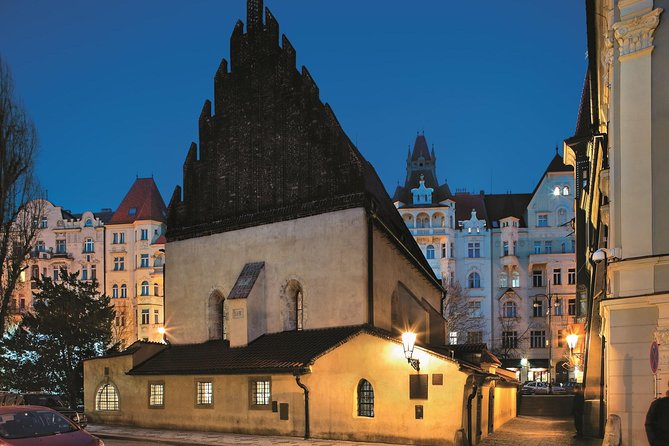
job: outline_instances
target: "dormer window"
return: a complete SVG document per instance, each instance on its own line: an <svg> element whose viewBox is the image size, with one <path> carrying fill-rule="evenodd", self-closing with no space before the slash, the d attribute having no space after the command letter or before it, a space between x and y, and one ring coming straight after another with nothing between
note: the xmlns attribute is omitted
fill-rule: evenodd
<svg viewBox="0 0 669 446"><path fill-rule="evenodd" d="M418 188L415 188L411 190L413 197L413 204L432 204L432 198L433 188L428 188L425 186L424 177L425 176L421 175L420 183Z"/></svg>
<svg viewBox="0 0 669 446"><path fill-rule="evenodd" d="M128 215L136 215L137 209L136 207L133 207L128 210Z"/></svg>
<svg viewBox="0 0 669 446"><path fill-rule="evenodd" d="M87 227L92 227L93 225L93 223L91 219L87 219L84 226Z"/></svg>

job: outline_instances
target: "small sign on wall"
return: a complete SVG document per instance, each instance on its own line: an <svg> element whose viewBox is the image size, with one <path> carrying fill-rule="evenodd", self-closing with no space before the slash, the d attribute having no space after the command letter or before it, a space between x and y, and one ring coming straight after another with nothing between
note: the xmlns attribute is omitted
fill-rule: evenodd
<svg viewBox="0 0 669 446"><path fill-rule="evenodd" d="M415 408L415 419L423 419L423 405L416 405Z"/></svg>
<svg viewBox="0 0 669 446"><path fill-rule="evenodd" d="M233 309L233 319L243 319L244 317L244 310L242 309Z"/></svg>

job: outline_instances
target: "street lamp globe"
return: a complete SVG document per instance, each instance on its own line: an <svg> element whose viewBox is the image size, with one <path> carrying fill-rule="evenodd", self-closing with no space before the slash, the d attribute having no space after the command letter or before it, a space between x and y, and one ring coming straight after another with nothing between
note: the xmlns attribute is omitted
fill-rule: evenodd
<svg viewBox="0 0 669 446"><path fill-rule="evenodd" d="M598 263L606 259L607 258L607 254L605 250L600 248L592 254L592 257L591 257L594 262Z"/></svg>
<svg viewBox="0 0 669 446"><path fill-rule="evenodd" d="M574 350L575 346L576 347L578 340L578 335L573 333L567 336L566 337L567 343L570 350Z"/></svg>

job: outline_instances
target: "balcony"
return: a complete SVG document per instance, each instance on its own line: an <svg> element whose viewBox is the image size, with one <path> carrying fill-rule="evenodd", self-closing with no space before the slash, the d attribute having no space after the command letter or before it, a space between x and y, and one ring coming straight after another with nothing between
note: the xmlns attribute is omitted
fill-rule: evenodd
<svg viewBox="0 0 669 446"><path fill-rule="evenodd" d="M153 269L150 274L153 275L162 275L164 270L164 266L162 265L158 266L154 266Z"/></svg>
<svg viewBox="0 0 669 446"><path fill-rule="evenodd" d="M447 235L446 228L409 228L413 236L418 236L441 235Z"/></svg>
<svg viewBox="0 0 669 446"><path fill-rule="evenodd" d="M65 251L59 251L54 253L53 248L49 248L44 250L34 250L30 251L30 259L41 259L45 260L58 258L61 259L73 259L73 255Z"/></svg>

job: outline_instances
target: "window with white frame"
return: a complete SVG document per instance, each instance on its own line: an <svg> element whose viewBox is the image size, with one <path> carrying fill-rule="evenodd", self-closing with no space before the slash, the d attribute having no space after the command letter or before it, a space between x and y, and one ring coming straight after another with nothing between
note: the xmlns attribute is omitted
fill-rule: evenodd
<svg viewBox="0 0 669 446"><path fill-rule="evenodd" d="M536 349L537 348L546 348L546 334L545 330L530 330L530 348Z"/></svg>
<svg viewBox="0 0 669 446"><path fill-rule="evenodd" d="M140 232L140 240L148 240L148 229L141 229Z"/></svg>
<svg viewBox="0 0 669 446"><path fill-rule="evenodd" d="M467 343L470 344L479 344L483 342L483 335L482 331L469 331L467 334Z"/></svg>
<svg viewBox="0 0 669 446"><path fill-rule="evenodd" d="M533 283L533 287L542 287L544 286L543 279L543 271L541 270L533 270L532 275Z"/></svg>
<svg viewBox="0 0 669 446"><path fill-rule="evenodd" d="M66 245L66 240L62 239L57 239L56 242L56 253L60 254L64 254L67 252Z"/></svg>
<svg viewBox="0 0 669 446"><path fill-rule="evenodd" d="M561 190L559 186L555 186L554 190L553 191L553 195L556 196L560 196L561 192Z"/></svg>
<svg viewBox="0 0 669 446"><path fill-rule="evenodd" d="M501 272L499 278L499 285L501 288L505 288L508 287L508 276L506 272Z"/></svg>
<svg viewBox="0 0 669 446"><path fill-rule="evenodd" d="M481 253L480 242L469 242L468 245L468 258L479 258L481 257Z"/></svg>
<svg viewBox="0 0 669 446"><path fill-rule="evenodd" d="M534 254L541 254L541 242L539 241L534 241L533 246L534 250Z"/></svg>
<svg viewBox="0 0 669 446"><path fill-rule="evenodd" d="M37 241L36 244L36 248L35 248L37 252L45 252L46 250L46 246L44 241Z"/></svg>
<svg viewBox="0 0 669 446"><path fill-rule="evenodd" d="M548 214L537 214L537 227L548 227Z"/></svg>
<svg viewBox="0 0 669 446"><path fill-rule="evenodd" d="M520 287L520 276L519 272L515 271L512 274L512 280L511 285L513 288L517 288Z"/></svg>
<svg viewBox="0 0 669 446"><path fill-rule="evenodd" d="M568 283L569 285L573 285L576 284L576 271L574 268L570 268L569 270L568 268Z"/></svg>
<svg viewBox="0 0 669 446"><path fill-rule="evenodd" d="M474 318L478 318L482 317L482 306L480 301L471 301L468 303L469 317Z"/></svg>
<svg viewBox="0 0 669 446"><path fill-rule="evenodd" d="M141 284L141 289L140 294L143 296L148 296L149 294L149 282L147 281L143 281Z"/></svg>
<svg viewBox="0 0 669 446"><path fill-rule="evenodd" d="M551 254L552 252L552 242L551 240L548 240L544 241L544 252L547 254Z"/></svg>
<svg viewBox="0 0 669 446"><path fill-rule="evenodd" d="M449 332L449 344L452 345L456 345L458 342L458 332L456 331L453 331Z"/></svg>
<svg viewBox="0 0 669 446"><path fill-rule="evenodd" d="M83 252L86 253L93 253L94 251L94 242L92 238L86 238L84 244L84 248Z"/></svg>
<svg viewBox="0 0 669 446"><path fill-rule="evenodd" d="M515 302L511 301L507 301L503 303L502 308L502 316L505 318L513 318L517 317L517 305Z"/></svg>
<svg viewBox="0 0 669 446"><path fill-rule="evenodd" d="M127 286L126 284L122 284L120 288L121 294L120 292L120 297L123 298L127 298Z"/></svg>
<svg viewBox="0 0 669 446"><path fill-rule="evenodd" d="M434 259L435 257L435 249L433 245L428 245L426 249L426 258L429 259Z"/></svg>
<svg viewBox="0 0 669 446"><path fill-rule="evenodd" d="M114 284L112 287L112 298L118 298L119 296L119 292L118 294L119 288L118 290L118 285Z"/></svg>
<svg viewBox="0 0 669 446"><path fill-rule="evenodd" d="M535 299L533 303L532 304L533 313L533 317L544 317L544 304L542 299Z"/></svg>
<svg viewBox="0 0 669 446"><path fill-rule="evenodd" d="M150 316L149 309L142 309L141 312L141 323L142 325L146 325L150 323Z"/></svg>
<svg viewBox="0 0 669 446"><path fill-rule="evenodd" d="M560 267L555 269L553 269L553 284L556 285L561 285L562 283L562 276Z"/></svg>
<svg viewBox="0 0 669 446"><path fill-rule="evenodd" d="M113 262L114 260L114 271L121 271L125 270L125 261L124 257L118 256L120 257L114 257Z"/></svg>
<svg viewBox="0 0 669 446"><path fill-rule="evenodd" d="M510 349L514 349L518 347L518 335L517 331L502 331L502 344L503 348Z"/></svg>
<svg viewBox="0 0 669 446"><path fill-rule="evenodd" d="M473 272L468 275L468 288L481 288L481 281L480 276L478 272Z"/></svg>
<svg viewBox="0 0 669 446"><path fill-rule="evenodd" d="M141 254L140 257L140 268L148 268L149 266L149 255L147 254Z"/></svg>
<svg viewBox="0 0 669 446"><path fill-rule="evenodd" d="M568 186L564 186L562 190L562 195L566 196L569 195L569 188Z"/></svg>

